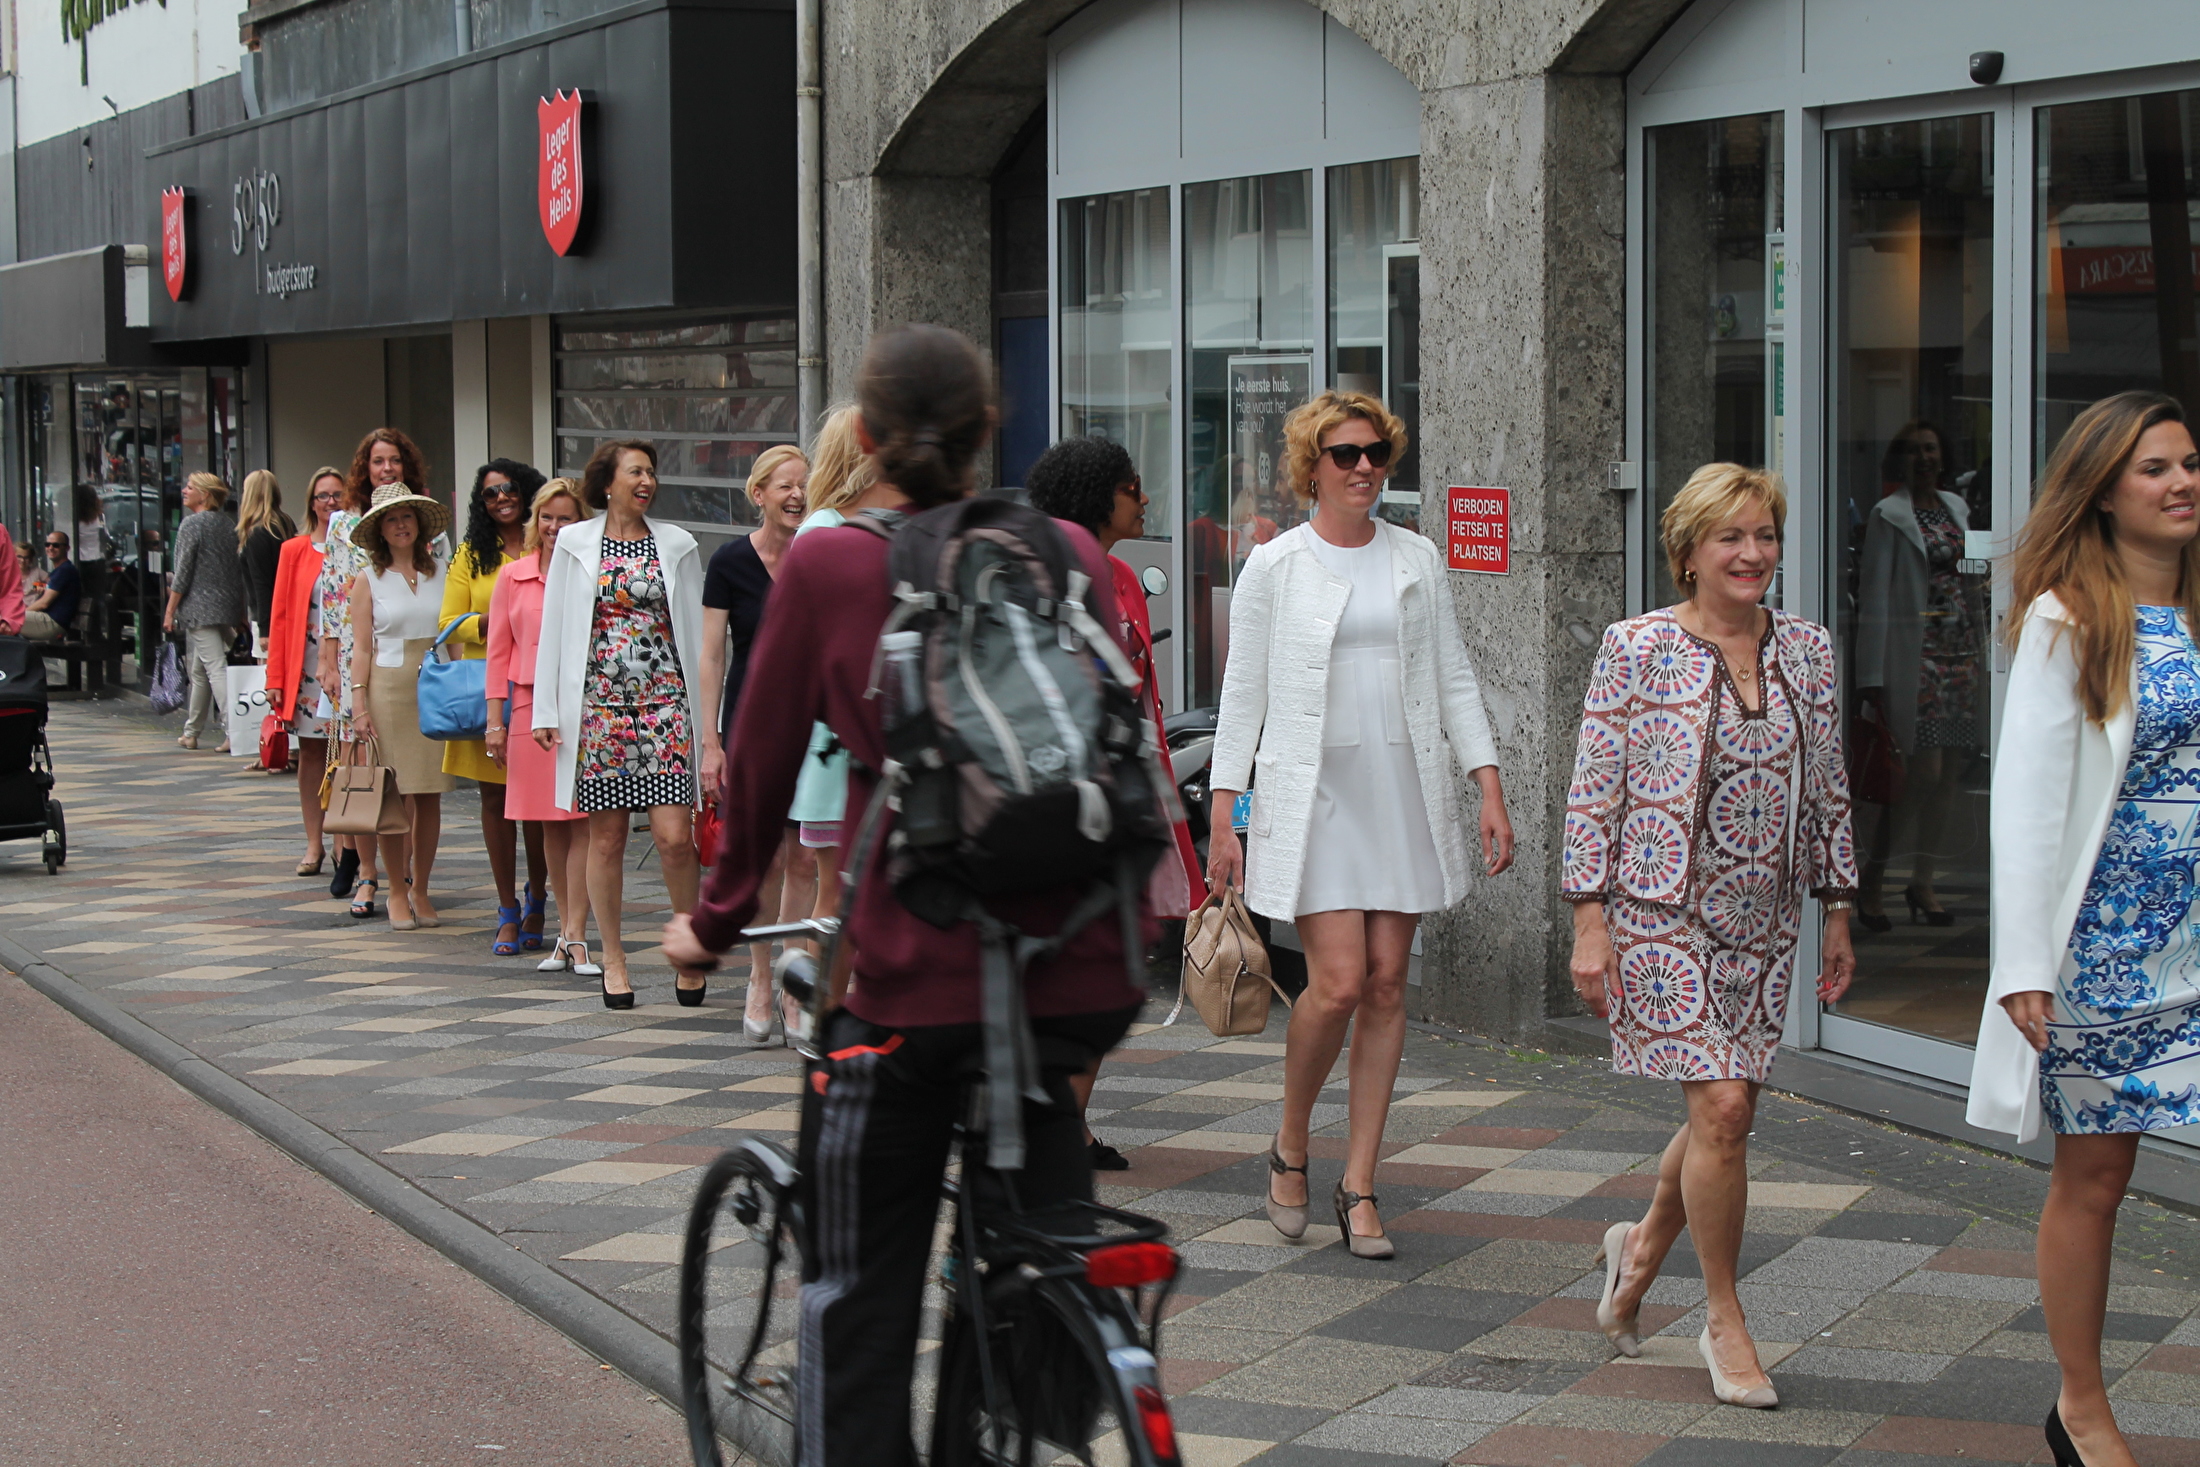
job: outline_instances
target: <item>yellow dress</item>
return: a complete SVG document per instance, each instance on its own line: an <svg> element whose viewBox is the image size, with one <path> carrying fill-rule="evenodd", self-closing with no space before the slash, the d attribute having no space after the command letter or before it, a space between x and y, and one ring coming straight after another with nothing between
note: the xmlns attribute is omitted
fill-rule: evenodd
<svg viewBox="0 0 2200 1467"><path fill-rule="evenodd" d="M439 634L461 617L471 616L444 644L469 660L486 658L486 617L500 569L514 558L504 554L496 567L483 572L476 568L472 551L462 544L450 561L438 626ZM484 741L455 740L444 743L443 772L483 783L505 784L506 772L487 757ZM501 696L501 690L490 690L491 696Z"/></svg>

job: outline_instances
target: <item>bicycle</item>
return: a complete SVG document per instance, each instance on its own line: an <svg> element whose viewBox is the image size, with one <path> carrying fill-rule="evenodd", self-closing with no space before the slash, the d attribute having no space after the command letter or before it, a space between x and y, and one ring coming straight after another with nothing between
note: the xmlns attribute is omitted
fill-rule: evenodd
<svg viewBox="0 0 2200 1467"><path fill-rule="evenodd" d="M974 1081L951 1154L960 1159L941 1186L954 1217L940 1274L942 1323L930 1455L931 1467L1018 1467L1073 1462L1089 1467L1179 1467L1174 1430L1158 1374L1158 1331L1179 1263L1163 1223L1094 1202L1069 1202L1031 1213L1015 1208L1012 1188L985 1167L984 1085ZM683 1402L696 1467L724 1467L717 1438L731 1432L752 1444L797 1422L794 1363L800 1268L808 1236L797 1157L778 1142L754 1137L735 1146L707 1167L690 1210L679 1283L678 1326ZM722 1211L739 1226L727 1269L754 1278L746 1318L729 1321L739 1342L729 1367L712 1356L710 1304L710 1263ZM813 958L794 950L775 965L775 985L812 1014L797 1048L814 1063L825 998ZM837 922L815 919L745 930L745 941L833 935Z"/></svg>

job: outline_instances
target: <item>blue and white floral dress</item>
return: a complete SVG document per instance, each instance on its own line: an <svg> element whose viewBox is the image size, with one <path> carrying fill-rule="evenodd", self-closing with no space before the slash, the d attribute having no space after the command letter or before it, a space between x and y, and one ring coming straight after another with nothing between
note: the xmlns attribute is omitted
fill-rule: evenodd
<svg viewBox="0 0 2200 1467"><path fill-rule="evenodd" d="M2040 1068L2042 1111L2052 1131L2063 1134L2123 1133L2158 1130L2200 1122L2200 931L2188 919L2195 895L2195 862L2200 859L2200 652L2179 608L2143 606L2137 611L2137 706L2133 744L2122 785L2070 938Z"/></svg>

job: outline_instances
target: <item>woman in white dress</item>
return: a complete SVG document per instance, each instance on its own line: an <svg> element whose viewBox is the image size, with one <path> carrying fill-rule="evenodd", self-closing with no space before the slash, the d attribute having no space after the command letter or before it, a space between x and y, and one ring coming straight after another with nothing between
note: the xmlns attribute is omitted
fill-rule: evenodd
<svg viewBox="0 0 2200 1467"><path fill-rule="evenodd" d="M1455 906L1468 892L1470 859L1452 766L1455 759L1481 789L1479 832L1485 869L1493 876L1511 865L1514 843L1500 784L1495 747L1471 664L1457 632L1445 561L1429 540L1373 516L1385 478L1408 444L1403 423L1371 395L1327 391L1287 419L1287 484L1313 511L1311 520L1255 549L1240 575L1231 606L1230 648L1214 745L1210 885L1242 886L1253 911L1297 924L1310 979L1289 1020L1282 1122L1269 1155L1268 1217L1287 1238L1304 1235L1310 1199L1306 1160L1311 1112L1352 1023L1347 1161L1332 1199L1349 1251L1362 1258L1394 1255L1377 1211L1373 1180L1405 1033L1404 988L1419 915ZM1254 786L1248 856L1229 821L1239 792Z"/></svg>

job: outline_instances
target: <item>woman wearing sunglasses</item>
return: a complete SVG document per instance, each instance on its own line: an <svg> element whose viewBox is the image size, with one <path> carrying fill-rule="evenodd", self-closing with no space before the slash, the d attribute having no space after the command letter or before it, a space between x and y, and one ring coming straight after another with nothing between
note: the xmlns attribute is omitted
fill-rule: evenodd
<svg viewBox="0 0 2200 1467"><path fill-rule="evenodd" d="M1381 1260L1395 1253L1378 1214L1374 1174L1405 1033L1404 988L1418 916L1458 905L1470 886L1471 860L1453 761L1480 787L1479 844L1488 875L1512 865L1514 840L1501 791L1495 747L1473 670L1457 630L1446 562L1429 540L1375 517L1383 483L1408 444L1403 423L1371 395L1327 391L1286 419L1286 482L1312 518L1254 550L1236 584L1213 762L1209 884L1241 886L1253 911L1296 923L1310 978L1288 1024L1281 1126L1269 1154L1269 1219L1289 1239L1305 1234L1311 1197L1307 1172L1310 1113L1356 1017L1349 1067L1349 1137L1343 1174L1330 1199L1352 1255ZM1229 815L1256 768L1248 850L1240 846Z"/></svg>

